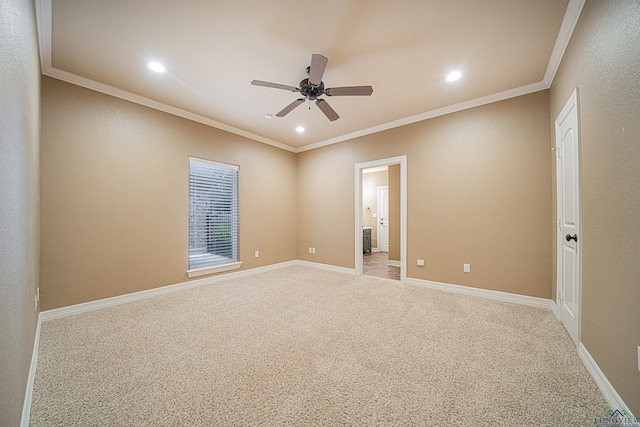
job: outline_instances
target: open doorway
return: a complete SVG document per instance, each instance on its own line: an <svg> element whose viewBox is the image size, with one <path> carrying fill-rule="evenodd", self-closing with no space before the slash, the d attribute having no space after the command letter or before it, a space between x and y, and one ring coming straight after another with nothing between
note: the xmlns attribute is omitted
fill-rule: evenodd
<svg viewBox="0 0 640 427"><path fill-rule="evenodd" d="M357 275L363 274L406 281L406 156L399 156L355 165L356 185L355 204L356 210L355 227L356 251L355 258Z"/></svg>
<svg viewBox="0 0 640 427"><path fill-rule="evenodd" d="M363 274L367 275L396 280L400 280L399 230L399 164L363 169L362 173L362 204L363 212L362 219L363 241Z"/></svg>

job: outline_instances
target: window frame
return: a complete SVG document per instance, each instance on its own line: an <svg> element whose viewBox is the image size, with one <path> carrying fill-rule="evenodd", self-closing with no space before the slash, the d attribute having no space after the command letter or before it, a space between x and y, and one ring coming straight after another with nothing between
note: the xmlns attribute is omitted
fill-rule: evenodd
<svg viewBox="0 0 640 427"><path fill-rule="evenodd" d="M189 278L198 277L231 270L238 269L243 265L240 259L240 218L239 214L240 208L240 169L238 165L233 165L209 160L191 156L189 156L188 181L188 229L187 274ZM200 267L192 268L192 243L192 163L196 163L213 167L229 171L235 171L235 192L232 196L234 206L232 206L232 229L235 229L235 236L232 235L232 246L233 258L227 258L231 261L223 263ZM206 240L210 239L208 234Z"/></svg>

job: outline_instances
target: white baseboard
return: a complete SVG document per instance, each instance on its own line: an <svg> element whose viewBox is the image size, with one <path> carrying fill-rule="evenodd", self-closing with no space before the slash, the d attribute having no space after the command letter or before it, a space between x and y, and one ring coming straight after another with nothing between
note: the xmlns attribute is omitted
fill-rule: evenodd
<svg viewBox="0 0 640 427"><path fill-rule="evenodd" d="M266 272L296 265L306 265L312 267L348 273L349 269L321 264L304 262L294 260L245 270L237 271L221 275L199 279L118 296L45 311L39 313L26 391L23 406L21 422L21 427L28 427L30 416L33 388L37 366L41 325L43 322L108 307L149 298L170 293L238 278ZM350 274L355 274L353 269Z"/></svg>
<svg viewBox="0 0 640 427"><path fill-rule="evenodd" d="M327 264L312 262L310 261L299 260L295 261L296 266L297 265L305 266L339 273L351 275L355 275L355 269L351 268L341 267Z"/></svg>
<svg viewBox="0 0 640 427"><path fill-rule="evenodd" d="M37 365L41 324L46 321L94 310L171 293L179 291L270 271L296 265L305 266L350 275L355 275L355 269L348 268L301 260L294 260L286 262L190 281L80 304L40 312L38 319L22 414L21 427L28 427L29 423L33 389ZM474 296L500 301L550 309L557 318L557 306L553 300L457 285L412 278L407 278L406 284L449 292ZM600 369L583 344L578 345L578 354L587 369L592 376L611 408L623 410L631 412Z"/></svg>
<svg viewBox="0 0 640 427"><path fill-rule="evenodd" d="M344 274L355 275L355 269L348 268L313 262L298 260L293 260L275 264L218 275L160 287L103 299L88 302L40 312L39 321L43 322L108 307L145 299L202 286L275 270L296 265L306 266Z"/></svg>
<svg viewBox="0 0 640 427"><path fill-rule="evenodd" d="M299 262L294 260L276 264L228 273L210 277L160 287L98 300L55 309L44 311L40 313L40 318L42 322L90 311L140 300L202 286L265 272L296 265Z"/></svg>
<svg viewBox="0 0 640 427"><path fill-rule="evenodd" d="M39 341L41 325L40 315L38 316L31 361L28 375L27 384L23 406L20 427L28 427L29 425L31 404L37 364L39 347Z"/></svg>
<svg viewBox="0 0 640 427"><path fill-rule="evenodd" d="M630 413L632 413L625 404L614 388L600 369L583 344L579 342L578 349L578 354L587 369L595 381L608 404L613 409L625 410Z"/></svg>
<svg viewBox="0 0 640 427"><path fill-rule="evenodd" d="M412 278L407 278L406 284L444 291L468 295L506 302L515 303L553 310L553 301L549 299L522 295L470 287Z"/></svg>
<svg viewBox="0 0 640 427"><path fill-rule="evenodd" d="M401 267L401 262L396 260L388 260L387 263L388 266Z"/></svg>
<svg viewBox="0 0 640 427"><path fill-rule="evenodd" d="M555 317L559 320L560 320L558 316L558 311L556 302L553 300L551 300L551 309Z"/></svg>

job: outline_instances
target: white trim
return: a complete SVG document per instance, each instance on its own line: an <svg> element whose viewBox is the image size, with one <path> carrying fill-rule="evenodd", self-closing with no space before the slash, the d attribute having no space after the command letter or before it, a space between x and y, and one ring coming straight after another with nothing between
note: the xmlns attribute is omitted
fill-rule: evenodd
<svg viewBox="0 0 640 427"><path fill-rule="evenodd" d="M21 427L27 427L29 422L33 388L37 366L41 324L48 321L100 309L198 287L293 266L303 266L350 275L356 275L356 270L348 268L319 263L300 260L293 260L276 264L190 281L89 302L40 312L37 325L32 356L22 414ZM407 284L458 293L482 297L497 300L553 309L553 301L544 299L500 292L422 280L421 279L404 279ZM614 390L612 395L622 402ZM584 351L590 360L592 360L585 349ZM603 374L598 370L602 378L606 381ZM607 380L608 387L613 390ZM597 369L597 364L592 363Z"/></svg>
<svg viewBox="0 0 640 427"><path fill-rule="evenodd" d="M355 275L359 276L363 274L363 257L362 218L362 201L363 197L362 184L362 172L364 169L398 164L400 165L400 263L401 275L400 279L401 283L405 283L407 279L407 171L407 155L403 155L394 157L354 164L355 186L355 225L354 229L355 249Z"/></svg>
<svg viewBox="0 0 640 427"><path fill-rule="evenodd" d="M51 77L135 103L203 124L279 148L296 153L296 149L288 145L235 127L189 111L166 104L99 82L62 70L52 67L52 0L35 0L37 34L42 74Z"/></svg>
<svg viewBox="0 0 640 427"><path fill-rule="evenodd" d="M298 260L294 262L297 265L315 268L333 272L350 275L355 275L355 270L351 268L343 267L320 263L302 260Z"/></svg>
<svg viewBox="0 0 640 427"><path fill-rule="evenodd" d="M547 89L552 83L586 0L570 0L568 5L543 79L537 82L467 101L378 125L296 148L280 142L225 124L209 118L98 82L53 67L51 58L52 20L52 0L36 0L36 16L42 74L80 86L97 91L216 128L294 153L298 153L417 122L495 102Z"/></svg>
<svg viewBox="0 0 640 427"><path fill-rule="evenodd" d="M544 84L549 88L552 84L563 57L581 13L586 0L570 0L568 5L553 49L543 80Z"/></svg>
<svg viewBox="0 0 640 427"><path fill-rule="evenodd" d="M560 320L558 314L557 305L555 301L554 300L550 300L551 302L551 309L553 313L556 318L556 319Z"/></svg>
<svg viewBox="0 0 640 427"><path fill-rule="evenodd" d="M51 45L52 27L52 4L51 0L35 0L36 22L38 41L38 45L40 57L40 65L42 74L46 74L46 71L51 68L52 61L51 56L52 49Z"/></svg>
<svg viewBox="0 0 640 427"><path fill-rule="evenodd" d="M505 302L514 303L553 310L553 301L549 299L516 294L470 287L465 286L425 280L422 279L408 278L406 283L410 285L418 286L436 290L490 299Z"/></svg>
<svg viewBox="0 0 640 427"><path fill-rule="evenodd" d="M268 138L246 131L198 114L157 101L96 81L45 65L43 65L44 70L42 74L70 83L93 90L151 108L161 111L231 133L288 151L292 152L296 152L295 148Z"/></svg>
<svg viewBox="0 0 640 427"><path fill-rule="evenodd" d="M388 260L387 263L388 266L399 267L401 267L401 262L396 260Z"/></svg>
<svg viewBox="0 0 640 427"><path fill-rule="evenodd" d="M240 168L240 166L238 165L223 163L205 159L192 156L189 156L189 161L192 161L196 163L200 163L202 164L214 166L219 168L236 170L237 172Z"/></svg>
<svg viewBox="0 0 640 427"><path fill-rule="evenodd" d="M297 261L288 261L286 262L229 273L222 275L204 278L160 287L98 300L40 312L40 316L43 322L95 310L167 294L179 291L221 282L287 267L295 265Z"/></svg>
<svg viewBox="0 0 640 427"><path fill-rule="evenodd" d="M190 270L186 271L189 278L201 277L207 275L238 269L242 266L242 262L236 262L232 263L221 265Z"/></svg>
<svg viewBox="0 0 640 427"><path fill-rule="evenodd" d="M379 166L381 167L377 167L363 170L363 172L364 174L369 173L374 173L378 172L387 171L388 170L388 166Z"/></svg>
<svg viewBox="0 0 640 427"><path fill-rule="evenodd" d="M608 404L612 408L621 410L625 410L631 413L630 409L626 405L604 374L600 369L595 361L591 356L581 341L578 346L578 354L587 369L595 381Z"/></svg>
<svg viewBox="0 0 640 427"><path fill-rule="evenodd" d="M540 81L531 84L470 100L448 106L389 122L321 141L298 148L295 153L302 152L326 146L391 129L418 122L480 106L516 97L548 89L544 82Z"/></svg>
<svg viewBox="0 0 640 427"><path fill-rule="evenodd" d="M28 427L30 419L30 412L32 401L33 390L35 378L38 359L39 345L39 341L41 326L41 318L39 313L37 321L37 325L35 334L31 360L24 400L20 426L23 427Z"/></svg>

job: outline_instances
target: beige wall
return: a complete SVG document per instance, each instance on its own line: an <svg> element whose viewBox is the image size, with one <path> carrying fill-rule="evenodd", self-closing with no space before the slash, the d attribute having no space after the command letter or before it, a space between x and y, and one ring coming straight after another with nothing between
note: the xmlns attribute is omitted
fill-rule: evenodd
<svg viewBox="0 0 640 427"><path fill-rule="evenodd" d="M240 257L245 269L296 259L296 165L295 154L197 123L60 81L45 77L42 84L42 180L41 289L43 309L50 309L186 281L188 240L188 156L240 165ZM260 258L254 258L255 250L260 250Z"/></svg>
<svg viewBox="0 0 640 427"><path fill-rule="evenodd" d="M582 342L615 389L636 416L640 413L640 374L638 370L637 347L640 343L640 223L638 216L640 209L640 101L640 3L636 1L590 1L586 4L550 91L552 125L574 88L579 87L579 116L581 139L583 285L582 308Z"/></svg>
<svg viewBox="0 0 640 427"><path fill-rule="evenodd" d="M389 193L389 250L388 259L394 261L400 261L400 242L401 238L400 233L400 218L401 214L400 205L400 164L390 165L388 169Z"/></svg>
<svg viewBox="0 0 640 427"><path fill-rule="evenodd" d="M20 0L3 0L0 4L0 426L18 426L20 422L34 340L38 312L34 308L34 296L38 285L39 227L39 145L40 97L39 68L34 8L32 2Z"/></svg>
<svg viewBox="0 0 640 427"><path fill-rule="evenodd" d="M365 173L364 172L362 180L363 190L363 227L372 227L372 248L376 248L378 244L377 236L378 234L378 222L379 218L378 213L378 191L377 187L382 186L388 186L388 175L387 171L379 171L381 172Z"/></svg>
<svg viewBox="0 0 640 427"><path fill-rule="evenodd" d="M408 277L503 291L551 299L551 163L548 91L528 95L448 115L298 154L298 208L299 236L298 259L354 268L354 164L406 154L408 165ZM462 273L463 263L471 263L471 274ZM306 253L308 245L317 247L316 255ZM417 258L426 260L423 268L416 267Z"/></svg>

